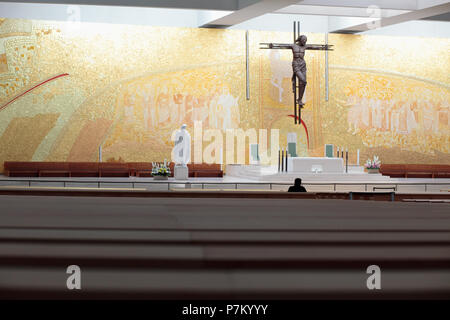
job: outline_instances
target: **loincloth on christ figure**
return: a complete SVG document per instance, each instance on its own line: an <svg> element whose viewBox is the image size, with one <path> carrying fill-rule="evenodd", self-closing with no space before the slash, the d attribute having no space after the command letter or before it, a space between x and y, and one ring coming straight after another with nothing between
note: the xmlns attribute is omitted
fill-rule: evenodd
<svg viewBox="0 0 450 320"><path fill-rule="evenodd" d="M300 60L300 59L298 60L293 60L292 65L293 70L294 74L296 74L300 73L304 75L306 80L306 73L307 69L306 67L306 63L304 60ZM301 82L301 79L300 80Z"/></svg>

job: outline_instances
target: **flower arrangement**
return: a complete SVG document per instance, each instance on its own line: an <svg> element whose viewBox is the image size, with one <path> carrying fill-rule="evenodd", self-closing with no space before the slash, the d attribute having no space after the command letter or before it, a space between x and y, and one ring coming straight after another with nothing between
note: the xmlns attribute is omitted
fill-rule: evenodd
<svg viewBox="0 0 450 320"><path fill-rule="evenodd" d="M380 169L381 163L381 162L378 157L379 156L374 156L373 161L372 159L368 159L365 164L365 168L368 169Z"/></svg>
<svg viewBox="0 0 450 320"><path fill-rule="evenodd" d="M171 172L170 168L169 167L169 163L165 162L167 161L165 159L164 163L158 163L152 162L152 176L162 176L166 177L170 176Z"/></svg>

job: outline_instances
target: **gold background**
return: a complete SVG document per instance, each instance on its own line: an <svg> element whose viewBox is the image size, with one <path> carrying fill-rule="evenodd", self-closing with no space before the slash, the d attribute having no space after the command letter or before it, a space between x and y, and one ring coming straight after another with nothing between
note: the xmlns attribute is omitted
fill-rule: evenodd
<svg viewBox="0 0 450 320"><path fill-rule="evenodd" d="M259 42L292 42L291 33L250 31L250 100L246 101L245 46L245 31L231 30L154 27L0 19L0 161L98 161L98 147L102 145L104 161L159 161L169 159L173 144L170 140L172 131L185 122L193 137L193 120L202 121L204 128L280 129L280 146L285 146L287 132L296 132L299 139L298 154L305 156L322 156L325 142L349 148L351 162L356 162L356 150L361 149L361 163L376 153L384 163L450 163L449 89L450 85L450 39L344 35L329 34L329 43L335 45L335 50L329 53L329 100L325 102L325 52L309 50L306 55L308 70L308 84L304 99L306 104L301 115L309 130L309 147L304 128L294 125L291 86L291 52L287 50L259 50ZM307 34L309 43L324 43L324 34Z"/></svg>

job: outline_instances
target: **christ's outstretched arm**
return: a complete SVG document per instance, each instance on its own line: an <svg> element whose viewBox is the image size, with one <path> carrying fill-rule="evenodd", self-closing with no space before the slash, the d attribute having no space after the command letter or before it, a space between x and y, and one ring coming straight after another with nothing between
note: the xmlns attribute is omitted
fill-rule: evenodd
<svg viewBox="0 0 450 320"><path fill-rule="evenodd" d="M275 43L261 43L259 44L263 46L259 49L292 49L293 45L293 44Z"/></svg>
<svg viewBox="0 0 450 320"><path fill-rule="evenodd" d="M305 47L306 50L325 50L332 51L333 49L333 45L311 44L307 44Z"/></svg>

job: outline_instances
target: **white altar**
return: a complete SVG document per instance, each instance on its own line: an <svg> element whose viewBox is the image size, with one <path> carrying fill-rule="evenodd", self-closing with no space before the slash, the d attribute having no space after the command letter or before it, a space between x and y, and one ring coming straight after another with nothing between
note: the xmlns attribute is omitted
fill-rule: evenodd
<svg viewBox="0 0 450 320"><path fill-rule="evenodd" d="M295 168L303 171L292 171L293 166L299 165L298 160L288 162L288 172L278 172L278 165L253 165L227 164L226 167L225 179L231 179L232 181L243 180L265 182L286 182L293 183L295 178L300 178L305 182L359 182L387 182L392 179L388 176L384 176L380 174L369 174L364 171L364 167L355 165L349 165L347 174L344 169L343 159L335 158L326 158L326 160L321 160L324 158L308 158L314 160L310 161L300 161L300 168L296 167ZM323 173L318 173L320 168ZM308 171L308 164L311 171ZM313 171L315 167L317 172Z"/></svg>
<svg viewBox="0 0 450 320"><path fill-rule="evenodd" d="M341 158L315 157L289 157L288 160L288 172L311 173L344 173L344 160Z"/></svg>

